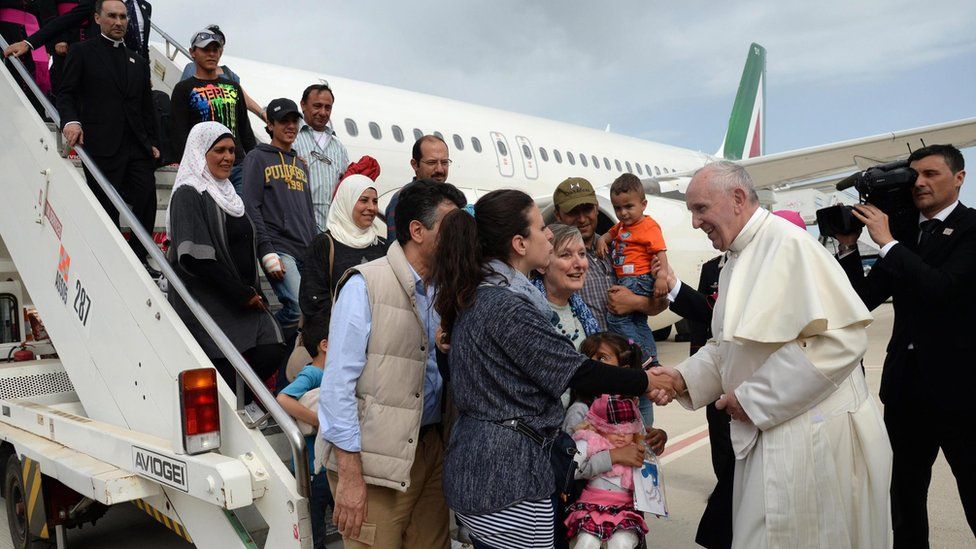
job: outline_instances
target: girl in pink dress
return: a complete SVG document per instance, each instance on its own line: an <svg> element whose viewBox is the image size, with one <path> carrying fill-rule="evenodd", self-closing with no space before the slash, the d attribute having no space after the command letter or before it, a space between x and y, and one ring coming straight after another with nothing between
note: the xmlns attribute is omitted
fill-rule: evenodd
<svg viewBox="0 0 976 549"><path fill-rule="evenodd" d="M644 427L637 406L636 399L612 395L602 395L595 400L590 407L584 422L577 427L573 436L582 457L577 477L589 479L586 487L577 501L569 506L566 522L567 534L574 542L574 549L599 549L605 541L607 549L634 549L648 530L642 514L635 510L633 503L633 468L616 463L609 471L595 474L589 462L590 458L604 451L633 444L643 445Z"/></svg>

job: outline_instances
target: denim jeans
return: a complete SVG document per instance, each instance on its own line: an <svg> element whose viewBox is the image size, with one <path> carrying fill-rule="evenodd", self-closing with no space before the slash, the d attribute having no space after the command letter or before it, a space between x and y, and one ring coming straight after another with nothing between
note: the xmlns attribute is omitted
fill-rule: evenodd
<svg viewBox="0 0 976 549"><path fill-rule="evenodd" d="M648 319L647 315L640 312L635 312L625 315L616 315L608 312L606 317L608 330L630 339L639 345L644 355L645 362L651 356L657 357L657 350L652 331L647 323ZM618 284L626 288L637 295L650 297L653 293L654 277L648 273L644 275L618 277Z"/></svg>
<svg viewBox="0 0 976 549"><path fill-rule="evenodd" d="M328 508L334 508L334 501L329 486L326 471L324 468L321 472L312 476L311 483L311 492L309 500L309 507L310 519L312 523L313 545L313 549L325 549L326 545L326 525L327 517L326 513Z"/></svg>
<svg viewBox="0 0 976 549"><path fill-rule="evenodd" d="M303 262L287 254L278 253L282 265L285 270L284 278L280 280L269 279L270 284L283 308L276 313L275 317L284 331L297 326L301 313L299 306L299 292L302 266Z"/></svg>
<svg viewBox="0 0 976 549"><path fill-rule="evenodd" d="M645 427L653 427L654 417L653 403L645 396L640 396L638 401L639 405L639 410Z"/></svg>

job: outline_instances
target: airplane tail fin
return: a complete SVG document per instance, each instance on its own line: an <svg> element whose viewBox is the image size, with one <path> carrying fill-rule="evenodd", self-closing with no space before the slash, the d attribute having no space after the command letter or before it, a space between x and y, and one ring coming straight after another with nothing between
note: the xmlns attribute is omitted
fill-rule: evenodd
<svg viewBox="0 0 976 549"><path fill-rule="evenodd" d="M728 160L738 160L760 156L765 153L765 76L766 54L765 48L755 43L751 44L734 103L725 137L717 155Z"/></svg>

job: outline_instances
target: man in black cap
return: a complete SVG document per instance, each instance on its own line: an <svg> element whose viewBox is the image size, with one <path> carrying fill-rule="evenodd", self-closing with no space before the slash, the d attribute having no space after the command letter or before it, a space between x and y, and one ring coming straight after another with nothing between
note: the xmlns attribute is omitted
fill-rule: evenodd
<svg viewBox="0 0 976 549"><path fill-rule="evenodd" d="M276 315L288 341L297 328L300 312L298 300L302 263L307 247L317 233L306 164L292 147L297 135L302 113L291 99L281 98L270 102L267 107L268 124L267 130L272 139L270 144L259 144L246 158L243 165L243 196L246 208L255 228L258 256L272 287L283 307Z"/></svg>
<svg viewBox="0 0 976 549"><path fill-rule="evenodd" d="M256 142L247 114L245 95L239 83L227 78L218 78L218 71L224 40L223 35L207 28L194 34L190 49L196 63L195 75L180 82L175 86L171 95L172 136L173 152L177 160L181 159L187 137L192 127L199 122L214 121L221 123L231 130L236 144L235 166L230 178L236 189L241 190L241 166L247 153L254 149Z"/></svg>

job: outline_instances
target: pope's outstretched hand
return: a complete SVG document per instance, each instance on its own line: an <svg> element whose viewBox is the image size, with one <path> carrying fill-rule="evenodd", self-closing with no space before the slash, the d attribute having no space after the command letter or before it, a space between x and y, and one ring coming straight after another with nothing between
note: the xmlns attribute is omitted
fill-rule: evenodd
<svg viewBox="0 0 976 549"><path fill-rule="evenodd" d="M659 405L665 405L669 403L677 396L685 393L687 389L683 378L679 372L673 368L660 366L651 368L647 370L648 380L647 395L650 400Z"/></svg>

